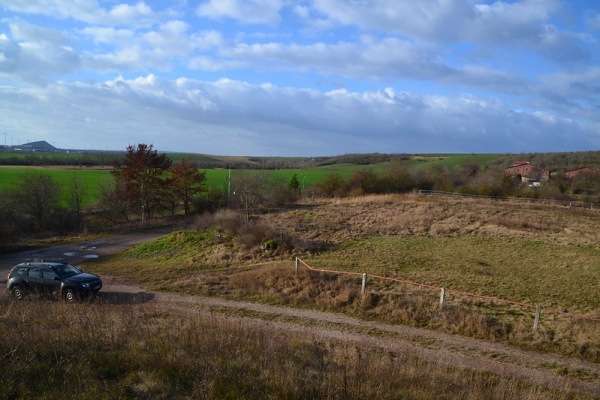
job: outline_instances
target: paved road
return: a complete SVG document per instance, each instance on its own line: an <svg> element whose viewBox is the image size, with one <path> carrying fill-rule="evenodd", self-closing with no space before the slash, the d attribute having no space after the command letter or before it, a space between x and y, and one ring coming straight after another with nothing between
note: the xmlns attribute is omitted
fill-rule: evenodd
<svg viewBox="0 0 600 400"><path fill-rule="evenodd" d="M31 262L44 260L49 261L58 261L68 263L74 265L78 265L88 260L93 259L112 254L145 242L150 241L162 236L171 231L170 229L161 229L152 231L121 235L114 236L106 238L77 242L5 255L0 257L0 283L5 283L10 269L15 265L22 262Z"/></svg>

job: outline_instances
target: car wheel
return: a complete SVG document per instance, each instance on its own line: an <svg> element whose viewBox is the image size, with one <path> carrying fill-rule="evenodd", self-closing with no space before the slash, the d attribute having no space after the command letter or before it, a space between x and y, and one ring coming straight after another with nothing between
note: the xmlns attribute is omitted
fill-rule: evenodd
<svg viewBox="0 0 600 400"><path fill-rule="evenodd" d="M72 303L72 302L76 301L76 296L75 292L71 289L67 289L64 294L64 297L65 301Z"/></svg>
<svg viewBox="0 0 600 400"><path fill-rule="evenodd" d="M24 298L25 294L22 289L21 286L15 285L11 290L12 296L16 299L21 300Z"/></svg>

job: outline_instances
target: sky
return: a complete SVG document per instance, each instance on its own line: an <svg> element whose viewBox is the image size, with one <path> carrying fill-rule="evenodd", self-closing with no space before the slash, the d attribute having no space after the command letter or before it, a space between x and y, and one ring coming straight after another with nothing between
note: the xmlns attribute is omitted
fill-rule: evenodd
<svg viewBox="0 0 600 400"><path fill-rule="evenodd" d="M157 151L247 156L327 156L354 153L520 153L600 150L600 2L596 0L521 0L513 1L453 0L133 0L0 0L0 144L13 145L42 140L62 149L120 150L139 143L152 144Z"/></svg>

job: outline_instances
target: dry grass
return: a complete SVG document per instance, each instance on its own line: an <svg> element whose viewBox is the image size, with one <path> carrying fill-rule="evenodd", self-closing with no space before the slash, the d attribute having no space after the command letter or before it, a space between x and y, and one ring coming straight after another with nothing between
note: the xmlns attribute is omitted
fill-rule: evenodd
<svg viewBox="0 0 600 400"><path fill-rule="evenodd" d="M351 278L301 269L298 275L294 274L292 266L269 266L242 272L230 276L227 286L230 296L298 307L315 308L332 312L343 312L363 319L430 328L454 334L464 335L486 340L501 341L525 348L565 354L600 363L600 324L592 321L576 320L543 313L538 333L532 332L533 314L531 310L503 305L489 301L461 297L449 298L444 308L440 310L439 293L426 289L388 285L372 287L363 295L360 288L361 282L360 278Z"/></svg>
<svg viewBox="0 0 600 400"><path fill-rule="evenodd" d="M436 304L438 293L369 280L370 295L365 299L358 293L360 282L319 274L298 280L293 276L293 255L298 254L312 265L413 280L434 285L599 316L600 258L600 210L588 210L503 201L431 198L411 194L325 200L299 206L296 210L259 217L246 226L237 214L221 214L198 222L198 228L216 227L211 235L191 232L177 236L202 238L195 241L171 236L135 252L91 263L90 268L111 275L119 275L145 282L150 289L171 290L183 293L227 296L336 311L388 322L416 325L486 339L500 340L525 347L561 353L600 362L600 327L594 322L575 321L543 313L539 335L531 335L532 311L451 296L447 308L440 313ZM259 245L246 246L239 233L252 235L252 226L259 226L254 237L263 237L268 230L282 246L274 251ZM273 267L261 268L278 260L288 269L283 272ZM170 250L162 257L161 245Z"/></svg>
<svg viewBox="0 0 600 400"><path fill-rule="evenodd" d="M409 194L402 195L368 196L344 199L322 200L290 212L267 217L273 226L293 231L300 235L307 235L314 239L320 239L338 243L379 234L453 237L465 234L486 237L522 238L558 245L596 245L600 240L600 231L596 228L600 222L600 210L580 209L557 206L493 200L438 198Z"/></svg>
<svg viewBox="0 0 600 400"><path fill-rule="evenodd" d="M151 306L106 304L74 305L28 301L12 304L0 298L0 308L8 311L0 317L0 326L3 336L0 346L0 399L112 398L151 399L220 399L243 398L248 399L285 398L362 399L366 398L449 399L587 399L565 388L555 389L515 380L502 379L490 374L449 368L409 356L355 343L333 340L323 341L318 338L278 329L268 325L258 326L249 321L211 316L168 314Z"/></svg>

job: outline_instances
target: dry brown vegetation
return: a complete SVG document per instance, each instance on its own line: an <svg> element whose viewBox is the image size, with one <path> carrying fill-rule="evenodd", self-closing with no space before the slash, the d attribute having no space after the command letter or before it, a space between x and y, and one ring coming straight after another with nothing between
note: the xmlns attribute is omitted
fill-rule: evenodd
<svg viewBox="0 0 600 400"><path fill-rule="evenodd" d="M600 221L600 210L582 209L507 201L434 198L412 194L325 200L300 205L292 210L259 216L248 222L237 213L229 211L200 217L195 225L197 231L179 232L147 246L141 246L115 259L97 263L93 267L103 273L124 276L146 283L151 289L176 291L181 293L235 297L347 313L363 318L430 328L488 340L504 341L528 348L561 353L600 363L600 324L543 313L539 331L532 333L533 310L453 295L449 296L447 306L440 312L438 304L439 292L370 280L366 297L360 294L360 278L350 279L329 274L293 275L293 256L298 255L315 266L400 278L564 310L600 317L600 299L597 294L600 281L600 249L597 245L600 234L595 228Z"/></svg>
<svg viewBox="0 0 600 400"><path fill-rule="evenodd" d="M597 245L600 241L600 210L531 203L517 200L463 199L422 196L418 194L369 196L343 199L321 200L289 212L265 217L269 222L278 227L313 240L322 240L334 243L341 243L350 239L358 239L380 234L454 237L460 235L471 235L487 237L523 238L559 245Z"/></svg>
<svg viewBox="0 0 600 400"><path fill-rule="evenodd" d="M253 399L276 398L304 399L309 398L338 399L386 398L433 399L589 399L593 397L573 393L567 380L562 387L528 383L518 379L505 379L488 373L449 367L444 364L350 340L323 339L318 334L282 329L273 324L232 317L225 318L187 309L183 315L177 311L149 305L125 304L105 304L75 305L29 301L11 305L2 297L0 305L4 311L0 318L3 339L0 344L0 398L39 399L69 398L194 399L238 398Z"/></svg>
<svg viewBox="0 0 600 400"><path fill-rule="evenodd" d="M302 204L291 210L257 216L247 222L242 215L229 211L199 217L191 230L183 230L111 258L91 262L87 267L100 273L132 279L152 290L172 291L188 295L207 295L347 314L365 320L420 327L582 359L594 363L600 362L600 323L543 314L539 332L532 332L532 313L521 308L452 295L443 309L438 306L439 293L391 283L370 281L365 296L360 291L360 279L304 270L295 275L293 259L297 254L314 266L403 278L443 286L600 316L598 289L600 283L599 210L505 201L434 198L411 194L323 200ZM204 319L184 324L177 316L160 314L160 327L177 326L178 334L173 336L157 328L151 332L160 339L154 341L166 359L183 363L203 389L183 382L191 376L169 380L178 368L167 362L165 376L151 370L145 363L156 365L156 359L142 361L128 352L125 361L137 366L108 381L119 384L124 397L167 396L177 392L202 398L200 390L220 398L245 390L243 397L254 398L253 393L270 393L273 397L378 398L579 398L569 387L555 390L486 374L455 370L397 354L390 355L358 344L337 343L278 334L265 335L261 327L256 331L244 325L237 330ZM185 343L195 348L236 345L219 359L216 354L202 362L188 358L182 351L178 337L191 335L193 329L215 337L214 341ZM595 383L599 378L577 369L540 365L544 372ZM155 315L138 309L142 316L115 316L147 327L140 320L157 322ZM375 387L358 387L350 385L349 374L368 382L373 378ZM232 387L214 376L230 377L241 373L241 386ZM126 340L117 331L118 349L125 348ZM282 385L293 376L301 377L293 385ZM133 335L136 342L145 343L153 340ZM401 360L399 367L389 363L389 359ZM255 345L241 341L245 334ZM240 358L241 351L253 355ZM239 359L233 367L227 363Z"/></svg>

